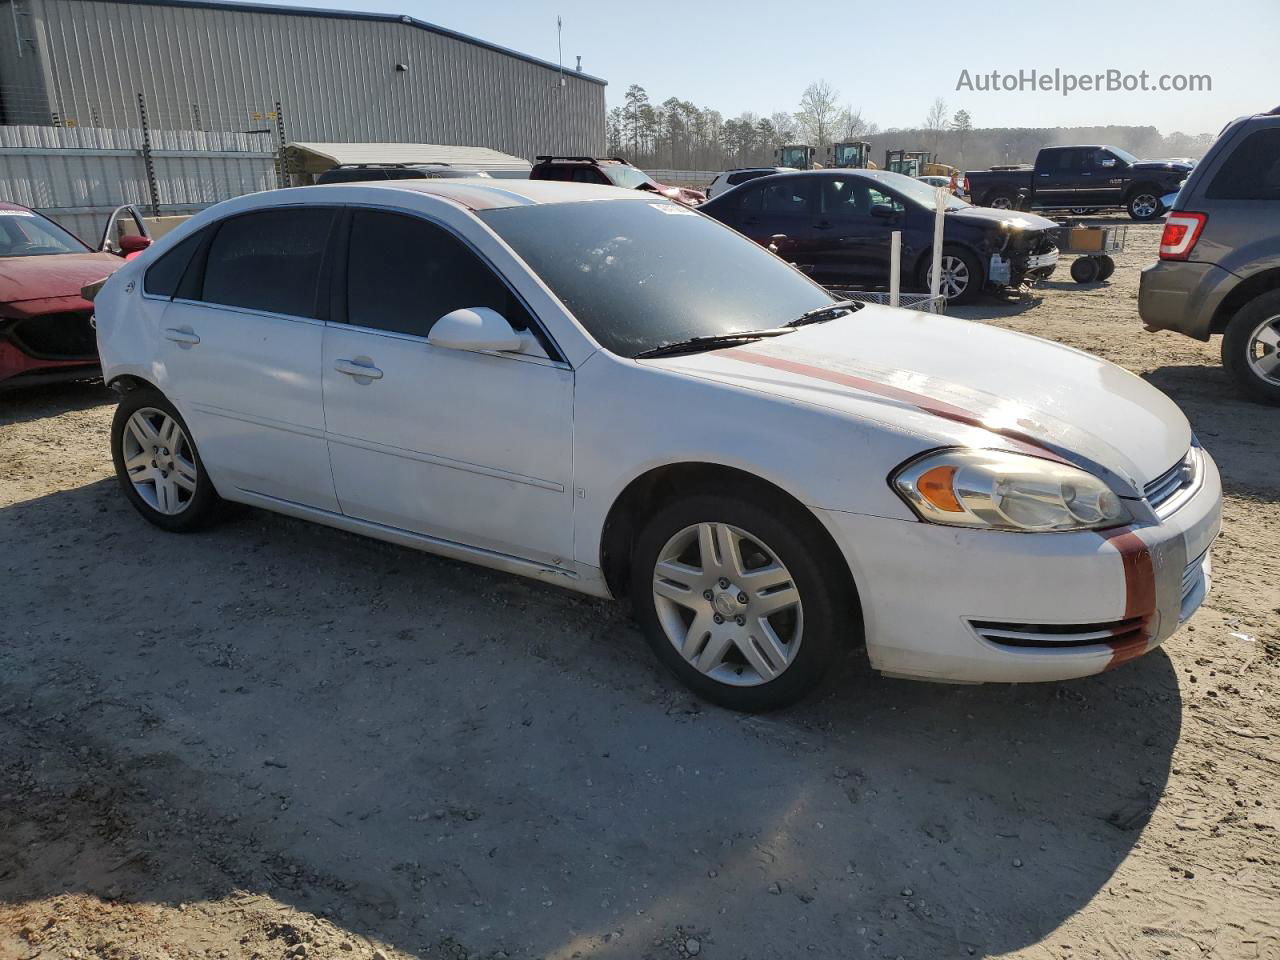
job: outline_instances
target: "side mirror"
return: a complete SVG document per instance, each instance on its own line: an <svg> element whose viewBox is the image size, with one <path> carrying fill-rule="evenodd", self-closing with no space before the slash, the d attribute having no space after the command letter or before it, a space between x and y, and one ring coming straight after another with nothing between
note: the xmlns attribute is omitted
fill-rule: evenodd
<svg viewBox="0 0 1280 960"><path fill-rule="evenodd" d="M495 351L504 352L521 352L526 342L498 311L485 307L473 307L454 310L440 318L432 327L427 337L428 343L435 347L475 352Z"/></svg>
<svg viewBox="0 0 1280 960"><path fill-rule="evenodd" d="M895 211L892 205L886 204L873 204L870 209L870 213L872 217L884 219L892 219L895 215Z"/></svg>
<svg viewBox="0 0 1280 960"><path fill-rule="evenodd" d="M139 253L151 246L153 242L150 237L133 234L128 234L121 237L118 242L121 255L127 257L130 255Z"/></svg>
<svg viewBox="0 0 1280 960"><path fill-rule="evenodd" d="M1116 158L1105 158L1100 160L1099 165L1100 167L1109 169L1116 167L1118 162Z"/></svg>

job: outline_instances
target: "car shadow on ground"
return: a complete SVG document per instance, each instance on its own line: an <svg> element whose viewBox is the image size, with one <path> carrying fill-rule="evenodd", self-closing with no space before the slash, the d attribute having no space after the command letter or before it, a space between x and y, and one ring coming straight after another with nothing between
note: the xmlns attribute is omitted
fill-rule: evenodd
<svg viewBox="0 0 1280 960"><path fill-rule="evenodd" d="M70 411L86 409L115 402L115 395L99 379L52 384L30 387L0 389L0 424L31 422Z"/></svg>
<svg viewBox="0 0 1280 960"><path fill-rule="evenodd" d="M0 647L0 900L13 902L80 890L129 902L190 903L249 891L330 916L341 927L428 956L444 942L523 957L667 955L651 945L695 935L713 956L792 957L812 946L814 955L937 956L1001 953L1039 942L1097 895L1137 840L1165 785L1182 715L1177 677L1162 651L1100 677L1055 685L938 686L878 678L854 657L827 696L780 714L747 718L697 703L660 670L620 606L248 509L197 536L167 535L141 522L107 480L0 509L0 540L8 545L0 605L7 613Z"/></svg>
<svg viewBox="0 0 1280 960"><path fill-rule="evenodd" d="M1221 364L1189 364L1159 367L1143 377L1171 397L1185 412L1199 440L1215 459L1222 475L1224 488L1228 493L1270 500L1280 499L1280 485L1276 476L1275 436L1280 435L1280 408L1247 400L1235 388Z"/></svg>

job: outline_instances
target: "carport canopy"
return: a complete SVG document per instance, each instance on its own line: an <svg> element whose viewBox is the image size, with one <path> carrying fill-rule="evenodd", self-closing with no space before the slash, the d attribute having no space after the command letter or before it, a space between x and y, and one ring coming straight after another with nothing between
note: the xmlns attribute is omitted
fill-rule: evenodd
<svg viewBox="0 0 1280 960"><path fill-rule="evenodd" d="M485 147L454 145L395 143L291 142L286 145L286 155L293 163L294 170L312 177L336 166L350 164L414 164L441 163L461 169L483 171L494 177L527 178L532 166L527 160Z"/></svg>

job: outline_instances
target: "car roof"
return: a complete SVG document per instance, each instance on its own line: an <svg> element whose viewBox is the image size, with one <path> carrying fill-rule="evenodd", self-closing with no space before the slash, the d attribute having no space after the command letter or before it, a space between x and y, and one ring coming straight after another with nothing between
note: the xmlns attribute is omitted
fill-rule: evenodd
<svg viewBox="0 0 1280 960"><path fill-rule="evenodd" d="M4 201L0 201L0 209L33 212L30 208L16 203Z"/></svg>
<svg viewBox="0 0 1280 960"><path fill-rule="evenodd" d="M651 192L601 185L538 180L482 178L458 178L454 179L422 179L374 182L332 183L303 188L308 191L342 190L409 191L441 197L474 211L521 206L607 200L647 200L651 202L665 199Z"/></svg>

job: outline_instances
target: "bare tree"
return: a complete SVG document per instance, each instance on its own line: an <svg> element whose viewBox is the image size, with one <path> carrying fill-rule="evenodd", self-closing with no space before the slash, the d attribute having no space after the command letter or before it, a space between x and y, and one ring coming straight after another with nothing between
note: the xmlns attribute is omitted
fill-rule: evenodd
<svg viewBox="0 0 1280 960"><path fill-rule="evenodd" d="M934 101L926 117L924 125L925 129L930 134L932 152L937 153L943 132L946 130L948 119L946 100L938 96Z"/></svg>
<svg viewBox="0 0 1280 960"><path fill-rule="evenodd" d="M839 121L841 109L838 103L838 93L825 79L809 84L803 93L795 119L801 134L809 143L817 147L829 145L832 141L832 136Z"/></svg>

